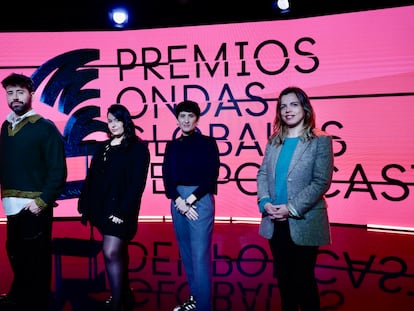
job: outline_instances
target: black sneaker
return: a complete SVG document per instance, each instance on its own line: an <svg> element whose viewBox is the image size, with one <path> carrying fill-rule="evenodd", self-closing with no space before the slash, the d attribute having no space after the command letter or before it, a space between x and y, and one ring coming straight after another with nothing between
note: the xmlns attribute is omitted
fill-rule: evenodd
<svg viewBox="0 0 414 311"><path fill-rule="evenodd" d="M190 296L188 300L181 305L177 306L172 310L174 311L189 311L193 310L196 311L196 301L194 296Z"/></svg>

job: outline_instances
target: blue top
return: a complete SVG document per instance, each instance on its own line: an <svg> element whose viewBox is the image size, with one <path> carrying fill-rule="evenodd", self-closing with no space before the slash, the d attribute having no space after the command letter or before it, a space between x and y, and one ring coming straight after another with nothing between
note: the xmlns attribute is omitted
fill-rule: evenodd
<svg viewBox="0 0 414 311"><path fill-rule="evenodd" d="M284 204L288 203L287 192L287 176L289 168L290 163L300 137L295 137L293 138L285 138L284 142L281 149L277 162L275 170L275 190L276 202L272 202L271 198L265 198L259 202L259 207L261 212L264 213L265 211L264 207L266 203L270 202L273 204Z"/></svg>
<svg viewBox="0 0 414 311"><path fill-rule="evenodd" d="M276 166L275 171L275 190L276 202L273 204L285 204L288 202L287 193L287 178L289 166L294 152L296 148L297 144L299 140L299 136L294 138L285 138Z"/></svg>

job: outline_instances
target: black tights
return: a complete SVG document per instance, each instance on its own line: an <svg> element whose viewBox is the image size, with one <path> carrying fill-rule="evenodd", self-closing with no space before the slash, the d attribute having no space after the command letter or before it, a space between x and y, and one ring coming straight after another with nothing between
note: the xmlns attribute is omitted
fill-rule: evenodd
<svg viewBox="0 0 414 311"><path fill-rule="evenodd" d="M130 289L128 274L129 257L128 248L128 240L123 240L117 237L108 235L103 235L103 251L106 270L111 289L112 299L112 307L114 311L121 310L122 294Z"/></svg>

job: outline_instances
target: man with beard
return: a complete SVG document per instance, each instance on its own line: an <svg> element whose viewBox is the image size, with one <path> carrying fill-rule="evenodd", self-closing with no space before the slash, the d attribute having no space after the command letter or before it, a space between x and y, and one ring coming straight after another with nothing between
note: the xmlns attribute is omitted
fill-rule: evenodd
<svg viewBox="0 0 414 311"><path fill-rule="evenodd" d="M1 127L0 150L0 176L2 204L7 218L7 229L6 248L13 274L13 279L10 290L7 294L0 296L0 309L11 306L18 310L49 310L52 268L52 249L51 245L52 233L53 208L58 197L64 189L67 175L66 161L63 140L61 135L54 123L35 113L32 107L32 102L35 89L34 84L31 78L21 74L12 73L2 81L9 107L12 111L7 116Z"/></svg>

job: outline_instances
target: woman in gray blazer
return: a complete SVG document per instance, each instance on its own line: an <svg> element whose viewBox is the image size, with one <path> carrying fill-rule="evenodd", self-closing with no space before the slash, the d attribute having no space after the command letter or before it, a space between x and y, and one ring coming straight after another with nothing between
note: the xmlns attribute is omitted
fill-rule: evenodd
<svg viewBox="0 0 414 311"><path fill-rule="evenodd" d="M315 277L315 268L319 246L331 244L331 237L326 202L324 196L331 184L333 169L333 161L332 138L324 132L315 128L315 114L308 97L302 89L295 87L289 87L282 91L279 96L273 128L273 133L269 138L262 163L257 175L258 199L259 209L263 216L259 232L262 236L268 239L274 262L274 273L277 279L281 298L282 311L320 311L320 301L318 289Z"/></svg>

